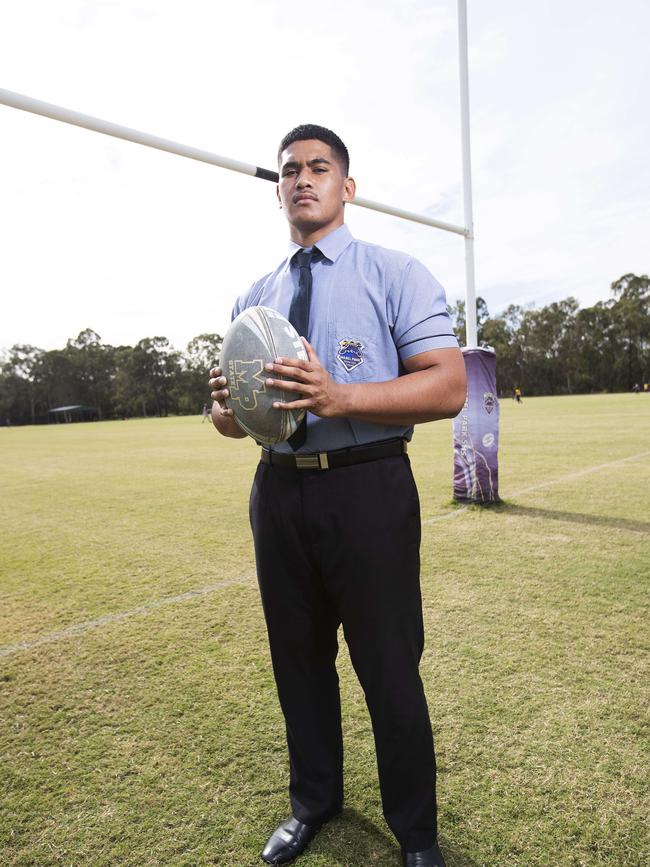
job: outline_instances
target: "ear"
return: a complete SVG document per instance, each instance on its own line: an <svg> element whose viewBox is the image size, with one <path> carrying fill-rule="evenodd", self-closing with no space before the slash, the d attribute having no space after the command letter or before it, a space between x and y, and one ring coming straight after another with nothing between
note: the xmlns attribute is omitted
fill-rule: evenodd
<svg viewBox="0 0 650 867"><path fill-rule="evenodd" d="M344 182L343 197L343 203L350 202L354 199L356 192L356 183L352 177L347 177Z"/></svg>
<svg viewBox="0 0 650 867"><path fill-rule="evenodd" d="M279 185L276 185L276 195L279 203L279 207L282 208L282 202L280 194Z"/></svg>

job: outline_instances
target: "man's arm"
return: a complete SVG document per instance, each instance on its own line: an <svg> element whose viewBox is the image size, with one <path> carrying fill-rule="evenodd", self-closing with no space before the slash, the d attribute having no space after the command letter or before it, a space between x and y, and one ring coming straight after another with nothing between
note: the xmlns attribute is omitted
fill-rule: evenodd
<svg viewBox="0 0 650 867"><path fill-rule="evenodd" d="M349 417L377 424L408 425L445 418L453 418L462 408L466 395L466 374L462 353L456 348L432 350L410 357L403 362L407 374L386 382L344 384L335 382L321 363L310 344L304 340L310 358L307 362L296 359L278 359L276 363L266 366L269 372L291 377L294 382L267 380L267 385L303 395L302 399L289 403L279 402L275 405L279 410L304 408L321 417Z"/></svg>
<svg viewBox="0 0 650 867"><path fill-rule="evenodd" d="M403 364L408 373L390 381L377 383L340 384L340 415L378 424L399 425L412 425L456 416L464 404L467 388L465 366L462 354L456 347L424 352L406 359Z"/></svg>

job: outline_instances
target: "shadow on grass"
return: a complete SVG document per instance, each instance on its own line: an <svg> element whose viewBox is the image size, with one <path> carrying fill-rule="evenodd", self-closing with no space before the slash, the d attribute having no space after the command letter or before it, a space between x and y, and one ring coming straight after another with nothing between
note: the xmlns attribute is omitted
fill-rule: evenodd
<svg viewBox="0 0 650 867"><path fill-rule="evenodd" d="M460 852L457 848L445 843L444 835L440 835L440 846L446 861L447 867L478 867L478 863L469 857Z"/></svg>
<svg viewBox="0 0 650 867"><path fill-rule="evenodd" d="M379 827L355 809L344 809L341 816L329 823L310 848L309 852L326 858L327 867L366 867L366 865L380 865L380 867L401 867L401 854L398 844L389 832ZM443 836L440 842L447 862L447 867L477 867L476 863L445 843Z"/></svg>
<svg viewBox="0 0 650 867"><path fill-rule="evenodd" d="M377 864L399 865L399 851L394 839L389 833L375 824L355 809L345 808L340 816L328 824L312 846L311 851L326 856L328 867L356 867L356 865Z"/></svg>
<svg viewBox="0 0 650 867"><path fill-rule="evenodd" d="M618 518L606 516L591 515L565 511L518 505L503 501L499 505L490 506L491 510L529 518L537 518L595 526L601 526L632 531L650 535L650 523L626 518Z"/></svg>

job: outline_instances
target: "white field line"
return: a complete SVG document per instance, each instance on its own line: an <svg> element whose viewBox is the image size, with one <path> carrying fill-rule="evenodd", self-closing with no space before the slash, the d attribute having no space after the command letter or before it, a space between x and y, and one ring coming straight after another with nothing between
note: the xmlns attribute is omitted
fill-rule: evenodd
<svg viewBox="0 0 650 867"><path fill-rule="evenodd" d="M225 587L238 584L251 583L256 573L247 573L240 576L173 596L161 598L126 611L103 615L95 619L78 623L64 629L46 634L34 639L7 646L0 647L0 657L9 656L44 644L79 635L96 628L112 623L119 622L134 616L147 614L166 605L179 603L210 594ZM518 490L509 496L512 497L594 473L618 465L650 456L650 450L635 455L591 467ZM422 525L424 526L456 517L465 513L469 506L462 506L452 512L423 520Z"/></svg>
<svg viewBox="0 0 650 867"><path fill-rule="evenodd" d="M75 624L59 631L48 633L32 640L21 642L17 644L0 647L0 657L7 656L45 644L84 633L88 631L108 624L122 621L128 618L142 614L147 614L154 610L169 605L187 601L210 594L225 587L237 584L251 583L256 574L250 572L240 576L219 582L173 596L161 598L126 611L106 614L94 619Z"/></svg>
<svg viewBox="0 0 650 867"><path fill-rule="evenodd" d="M643 452L613 461L597 465L550 480L532 485L509 494L509 498L517 497L523 494L584 476L631 461L637 460L646 457L650 457L650 451ZM422 521L423 526L452 518L462 514L468 510L469 506L465 505L443 515L433 517Z"/></svg>

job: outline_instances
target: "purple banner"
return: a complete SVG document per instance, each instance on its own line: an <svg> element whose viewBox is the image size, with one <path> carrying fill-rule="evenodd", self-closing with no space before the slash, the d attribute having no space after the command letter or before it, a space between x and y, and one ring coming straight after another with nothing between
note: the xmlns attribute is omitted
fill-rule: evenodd
<svg viewBox="0 0 650 867"><path fill-rule="evenodd" d="M499 501L498 484L499 406L496 389L496 359L494 351L483 349L462 349L466 367L468 392L464 406L453 422L454 462L453 497L458 502L486 504Z"/></svg>

